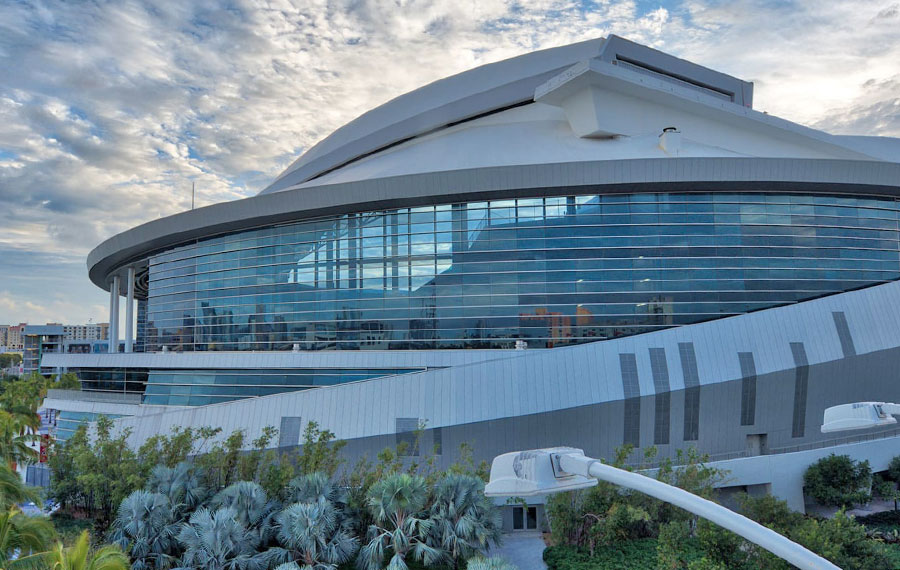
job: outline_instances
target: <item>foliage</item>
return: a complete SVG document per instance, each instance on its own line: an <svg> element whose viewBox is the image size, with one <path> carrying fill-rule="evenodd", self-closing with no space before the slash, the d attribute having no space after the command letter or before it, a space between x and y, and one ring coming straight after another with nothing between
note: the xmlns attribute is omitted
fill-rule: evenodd
<svg viewBox="0 0 900 570"><path fill-rule="evenodd" d="M141 486L143 482L135 452L127 445L128 431L112 436L112 421L101 415L95 423L95 438L89 438L86 425L79 426L65 444L52 447L49 460L52 475L50 494L65 507L77 509L96 519L100 529L104 530L111 521L122 500Z"/></svg>
<svg viewBox="0 0 900 570"><path fill-rule="evenodd" d="M587 547L589 552L593 552L598 545L658 536L660 527L674 521L694 521L692 515L668 504L639 493L627 491L608 483L601 482L596 486L585 490L553 495L548 499L546 510L550 520L551 536L555 543ZM705 498L713 497L714 486L723 476L723 472L705 465L705 457L690 449L686 452L679 451L674 462L667 460L662 462L655 475L658 480L683 488ZM613 465L623 468L625 459L631 454L632 448L627 446L617 450ZM656 449L650 448L645 453L644 460L649 461L655 457Z"/></svg>
<svg viewBox="0 0 900 570"><path fill-rule="evenodd" d="M621 570L656 569L658 562L658 540L654 538L643 538L607 545L597 545L593 556L588 549L565 545L551 546L544 551L544 560L550 570ZM693 538L681 545L686 560L693 561L698 559L702 556Z"/></svg>
<svg viewBox="0 0 900 570"><path fill-rule="evenodd" d="M884 479L881 475L876 474L873 478L872 487L872 491L873 495L883 500L893 501L894 510L898 510L898 500L900 500L900 490L898 490L898 485L893 481Z"/></svg>
<svg viewBox="0 0 900 570"><path fill-rule="evenodd" d="M888 466L888 474L891 479L896 482L900 482L900 455L899 455L892 458Z"/></svg>
<svg viewBox="0 0 900 570"><path fill-rule="evenodd" d="M177 538L178 542L183 546L184 552L180 568L200 568L212 570L262 570L268 567L268 557L258 552L259 542L259 534L250 532L237 519L237 513L232 509L224 508L211 512L204 507L193 513L187 523L183 524Z"/></svg>
<svg viewBox="0 0 900 570"><path fill-rule="evenodd" d="M48 387L55 389L72 390L81 390L81 385L80 381L75 373L68 372L63 374Z"/></svg>
<svg viewBox="0 0 900 570"><path fill-rule="evenodd" d="M672 521L660 527L657 548L657 569L662 570L679 570L688 566L684 546L691 537L691 529L688 523L681 521Z"/></svg>
<svg viewBox="0 0 900 570"><path fill-rule="evenodd" d="M341 515L340 510L334 503L322 496L313 502L293 503L278 515L278 542L284 546L285 557L302 564L303 568L311 568L315 570L334 570L339 565L350 561L358 548L358 539L352 532Z"/></svg>
<svg viewBox="0 0 900 570"><path fill-rule="evenodd" d="M770 496L755 498L744 496L740 498L742 510L746 516L770 528L833 562L840 567L867 570L886 568L888 563L883 550L877 542L866 538L866 528L840 510L833 518L818 520L790 511L785 502ZM790 567L784 561L730 533L708 523L703 523L709 526L705 539L701 531L701 546L711 561L729 568L767 568L771 570L786 570ZM717 548L709 548L712 543Z"/></svg>
<svg viewBox="0 0 900 570"><path fill-rule="evenodd" d="M22 354L18 353L11 352L7 353L0 354L0 369L4 369L9 368L13 366L18 366L22 361Z"/></svg>
<svg viewBox="0 0 900 570"><path fill-rule="evenodd" d="M124 549L129 549L133 570L168 569L174 561L176 527L174 514L168 498L163 494L137 490L123 500L119 508L118 515L113 524L112 541Z"/></svg>
<svg viewBox="0 0 900 570"><path fill-rule="evenodd" d="M58 542L55 548L46 555L40 555L47 560L50 570L127 570L129 566L128 558L117 546L107 545L95 550L91 550L90 535L85 530L71 547L65 547L63 543Z"/></svg>
<svg viewBox="0 0 900 570"><path fill-rule="evenodd" d="M342 461L339 453L347 443L343 441L335 441L335 434L328 430L321 430L316 422L308 422L303 434L303 452L298 461L298 466L300 473L307 474L321 471L329 476L334 476Z"/></svg>
<svg viewBox="0 0 900 570"><path fill-rule="evenodd" d="M442 551L427 544L428 537L434 524L426 516L426 502L428 497L427 484L423 477L402 473L389 476L373 485L367 496L367 505L374 522L369 527L367 535L368 543L362 547L356 564L362 570L382 570L385 557L390 553L390 559L387 568L391 570L407 570L406 558L422 562L427 566L436 565L443 557Z"/></svg>
<svg viewBox="0 0 900 570"><path fill-rule="evenodd" d="M426 542L434 548L443 550L452 561L454 567L488 548L492 544L498 544L501 539L502 521L490 498L484 496L484 482L476 477L451 473L439 480L434 487L430 518L433 522Z"/></svg>
<svg viewBox="0 0 900 570"><path fill-rule="evenodd" d="M14 569L18 567L26 567L28 561L21 559L23 553L44 552L55 537L53 526L46 517L32 517L24 515L16 503L29 496L29 491L22 483L17 474L5 465L0 465L4 490L0 498L0 548L0 568Z"/></svg>
<svg viewBox="0 0 900 570"><path fill-rule="evenodd" d="M804 491L818 503L825 506L850 507L859 503L868 503L871 499L872 474L868 461L858 462L845 455L831 455L821 459L808 468L804 475Z"/></svg>
<svg viewBox="0 0 900 570"><path fill-rule="evenodd" d="M516 566L503 559L498 557L486 558L477 557L469 560L465 570L517 570Z"/></svg>
<svg viewBox="0 0 900 570"><path fill-rule="evenodd" d="M73 542L86 530L90 531L94 526L94 520L87 518L76 518L68 513L57 511L50 515L49 519L55 529L60 540L67 544Z"/></svg>

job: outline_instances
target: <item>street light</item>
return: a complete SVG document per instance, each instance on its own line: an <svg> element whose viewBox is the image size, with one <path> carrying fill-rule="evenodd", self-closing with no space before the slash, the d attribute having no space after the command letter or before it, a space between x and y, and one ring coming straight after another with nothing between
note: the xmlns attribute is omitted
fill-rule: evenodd
<svg viewBox="0 0 900 570"><path fill-rule="evenodd" d="M821 433L827 433L870 428L896 424L897 420L892 416L900 413L900 405L881 402L859 402L839 405L827 408L824 413L823 425L821 427Z"/></svg>
<svg viewBox="0 0 900 570"><path fill-rule="evenodd" d="M485 495L493 497L511 496L527 497L590 487L600 480L635 490L682 508L732 531L801 569L818 570L841 570L837 566L774 531L722 506L681 489L643 475L606 465L599 460L588 457L579 449L560 447L502 454L495 458L492 464L490 481L485 488Z"/></svg>

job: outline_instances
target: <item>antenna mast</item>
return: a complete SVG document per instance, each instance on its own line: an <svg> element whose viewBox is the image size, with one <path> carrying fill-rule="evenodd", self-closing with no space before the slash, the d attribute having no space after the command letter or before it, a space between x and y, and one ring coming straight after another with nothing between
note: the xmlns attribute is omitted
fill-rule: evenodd
<svg viewBox="0 0 900 570"><path fill-rule="evenodd" d="M196 182L192 181L192 198L191 207L192 211L194 209L195 199L195 183Z"/></svg>

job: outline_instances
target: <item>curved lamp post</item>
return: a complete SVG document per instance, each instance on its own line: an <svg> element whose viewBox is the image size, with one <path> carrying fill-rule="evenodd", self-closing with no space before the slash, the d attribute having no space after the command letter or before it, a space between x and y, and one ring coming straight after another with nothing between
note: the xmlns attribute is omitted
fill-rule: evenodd
<svg viewBox="0 0 900 570"><path fill-rule="evenodd" d="M892 403L876 402L856 402L829 407L825 410L821 432L826 433L880 427L898 423L894 415L900 415L900 405Z"/></svg>
<svg viewBox="0 0 900 570"><path fill-rule="evenodd" d="M682 508L732 531L801 569L814 569L841 570L837 566L776 532L722 506L681 489L643 475L606 465L599 460L586 457L581 449L560 447L503 454L495 458L492 464L490 481L485 488L485 495L527 497L596 486L598 479L641 492Z"/></svg>

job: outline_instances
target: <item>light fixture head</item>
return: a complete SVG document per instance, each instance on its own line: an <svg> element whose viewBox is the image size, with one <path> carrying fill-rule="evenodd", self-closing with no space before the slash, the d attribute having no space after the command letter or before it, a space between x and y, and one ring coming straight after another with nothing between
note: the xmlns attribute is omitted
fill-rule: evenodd
<svg viewBox="0 0 900 570"><path fill-rule="evenodd" d="M885 404L881 402L859 402L857 403L843 404L827 408L824 413L823 425L820 430L824 433L870 428L896 424L897 420L884 409Z"/></svg>
<svg viewBox="0 0 900 570"><path fill-rule="evenodd" d="M559 455L575 455L584 456L584 450L566 447L559 447L507 453L494 458L491 469L490 481L485 488L485 496L528 497L591 487L597 484L597 479L565 472L559 467Z"/></svg>

